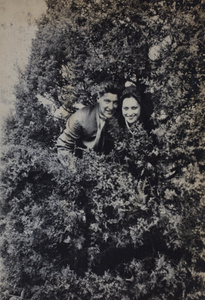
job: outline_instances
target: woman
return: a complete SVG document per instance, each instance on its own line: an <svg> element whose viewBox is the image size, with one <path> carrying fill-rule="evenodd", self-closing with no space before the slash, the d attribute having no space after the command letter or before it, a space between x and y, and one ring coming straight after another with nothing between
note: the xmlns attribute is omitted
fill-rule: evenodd
<svg viewBox="0 0 205 300"><path fill-rule="evenodd" d="M124 98L124 99L122 103L122 114L124 118L126 125L129 131L131 132L131 130L132 124L133 124L139 119L141 112L141 106L139 102L132 96Z"/></svg>
<svg viewBox="0 0 205 300"><path fill-rule="evenodd" d="M141 119L141 99L140 95L137 90L134 86L130 86L123 91L121 98L121 104L122 114L120 122L122 127L126 127L129 132L132 133L132 129L134 129L134 125L137 121Z"/></svg>
<svg viewBox="0 0 205 300"><path fill-rule="evenodd" d="M113 137L115 146L115 154L119 159L121 164L125 167L137 178L141 178L147 168L151 167L150 160L152 160L153 147L153 143L148 130L147 131L148 126L147 126L149 119L144 108L140 94L135 86L131 86L125 88L121 96L121 110L117 119L112 127L113 133L111 133Z"/></svg>

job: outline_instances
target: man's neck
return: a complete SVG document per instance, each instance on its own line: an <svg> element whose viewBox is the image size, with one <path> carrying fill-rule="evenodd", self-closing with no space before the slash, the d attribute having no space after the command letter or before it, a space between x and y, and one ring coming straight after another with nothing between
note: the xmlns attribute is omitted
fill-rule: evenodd
<svg viewBox="0 0 205 300"><path fill-rule="evenodd" d="M107 116L106 118L100 111L98 106L98 111L97 109L99 118L105 121L107 120Z"/></svg>

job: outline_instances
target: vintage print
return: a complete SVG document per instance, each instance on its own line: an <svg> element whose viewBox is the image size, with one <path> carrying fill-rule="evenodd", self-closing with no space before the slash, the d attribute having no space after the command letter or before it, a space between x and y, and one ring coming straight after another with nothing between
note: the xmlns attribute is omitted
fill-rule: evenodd
<svg viewBox="0 0 205 300"><path fill-rule="evenodd" d="M204 235L205 187L205 135L204 42L205 4L203 0L158 0L154 1L136 0L9 0L0 0L1 24L1 139L0 290L0 299L7 300L205 300L205 239Z"/></svg>

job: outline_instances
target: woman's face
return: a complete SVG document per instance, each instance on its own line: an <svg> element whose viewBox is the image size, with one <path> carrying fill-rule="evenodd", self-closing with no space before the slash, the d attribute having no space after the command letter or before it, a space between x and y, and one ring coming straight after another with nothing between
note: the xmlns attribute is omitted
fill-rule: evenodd
<svg viewBox="0 0 205 300"><path fill-rule="evenodd" d="M124 99L122 105L122 111L123 117L126 119L124 120L130 124L131 124L137 121L140 115L141 111L141 107L137 100L135 98L131 97Z"/></svg>

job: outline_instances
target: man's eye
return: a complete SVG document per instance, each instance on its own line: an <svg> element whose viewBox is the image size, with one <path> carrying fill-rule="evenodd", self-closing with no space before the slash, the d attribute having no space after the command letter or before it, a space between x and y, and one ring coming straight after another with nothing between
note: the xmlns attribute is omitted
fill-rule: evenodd
<svg viewBox="0 0 205 300"><path fill-rule="evenodd" d="M135 110L139 107L132 107L133 110Z"/></svg>
<svg viewBox="0 0 205 300"><path fill-rule="evenodd" d="M122 109L127 110L128 110L128 107L125 107Z"/></svg>

